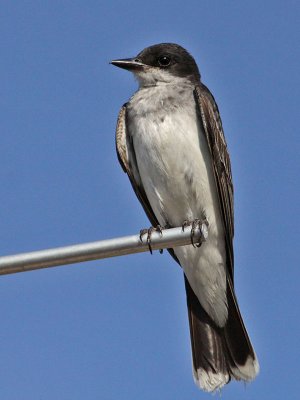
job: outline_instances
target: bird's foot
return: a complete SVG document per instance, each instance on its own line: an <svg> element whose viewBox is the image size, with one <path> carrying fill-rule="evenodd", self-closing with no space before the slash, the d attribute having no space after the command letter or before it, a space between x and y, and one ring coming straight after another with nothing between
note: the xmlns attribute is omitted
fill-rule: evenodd
<svg viewBox="0 0 300 400"><path fill-rule="evenodd" d="M161 234L162 236L162 231L164 228L159 225L158 225L155 227L151 226L150 228L140 230L140 241L143 242L142 238L146 233L147 235L147 244L150 252L152 255L151 238L153 232L157 232ZM158 250L161 254L163 253L163 249Z"/></svg>
<svg viewBox="0 0 300 400"><path fill-rule="evenodd" d="M185 228L189 226L191 226L191 242L194 248L199 247L200 247L203 242L207 239L208 235L208 228L209 224L206 218L206 217L199 219L195 219L191 221L187 220L184 220L182 226L182 230L184 233ZM201 233L201 237L199 241L195 243L194 240L195 232L198 228L199 229Z"/></svg>

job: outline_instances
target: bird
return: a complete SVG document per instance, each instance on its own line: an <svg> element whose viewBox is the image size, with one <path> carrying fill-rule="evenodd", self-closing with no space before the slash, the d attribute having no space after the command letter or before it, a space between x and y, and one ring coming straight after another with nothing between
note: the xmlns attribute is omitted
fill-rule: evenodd
<svg viewBox="0 0 300 400"><path fill-rule="evenodd" d="M119 162L128 176L134 191L153 227L176 227L206 221L208 229L208 238L199 246L189 245L168 249L175 261L181 266L184 276L190 332L194 381L199 388L207 392L219 391L223 386L233 380L249 382L255 378L259 371L259 364L241 315L234 289L234 261L233 244L234 230L233 185L230 159L217 104L211 92L202 82L198 66L190 53L178 44L170 43L160 43L145 48L136 57L112 60L111 64L133 73L138 83L138 89L122 107L118 116L116 132L116 148Z"/></svg>

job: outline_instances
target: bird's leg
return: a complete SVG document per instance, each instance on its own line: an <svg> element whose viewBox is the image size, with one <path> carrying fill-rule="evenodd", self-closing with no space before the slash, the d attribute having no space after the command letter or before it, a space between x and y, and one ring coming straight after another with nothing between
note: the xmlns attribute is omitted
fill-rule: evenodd
<svg viewBox="0 0 300 400"><path fill-rule="evenodd" d="M162 235L162 231L164 228L160 226L162 225L158 225L155 227L152 226L148 229L142 229L140 232L140 241L143 242L142 238L146 233L147 235L147 242L150 253L152 254L151 239L153 232L157 232L161 234L159 235ZM164 251L161 249L158 251L161 253Z"/></svg>
<svg viewBox="0 0 300 400"><path fill-rule="evenodd" d="M194 221L185 220L183 221L182 226L182 232L187 226L191 226L191 242L194 248L202 246L201 245L206 239L208 235L208 229L209 224L206 217L204 216L203 218L199 219L198 218L193 220ZM199 241L200 242L195 243L194 240L195 232L197 228L199 229L202 235Z"/></svg>
<svg viewBox="0 0 300 400"><path fill-rule="evenodd" d="M192 223L191 236L191 240L193 247L200 247L202 244L206 239L208 235L208 227L209 225L207 220L205 216L204 218L199 219L195 219ZM194 244L194 239L195 231L197 228L199 229L201 233L201 237L198 243Z"/></svg>
<svg viewBox="0 0 300 400"><path fill-rule="evenodd" d="M182 224L182 232L184 232L185 228L191 225L191 221L187 220L184 220Z"/></svg>
<svg viewBox="0 0 300 400"><path fill-rule="evenodd" d="M160 234L162 237L162 230L165 229L165 228L160 225L157 225L156 229ZM159 253L162 254L163 253L163 249L159 249Z"/></svg>

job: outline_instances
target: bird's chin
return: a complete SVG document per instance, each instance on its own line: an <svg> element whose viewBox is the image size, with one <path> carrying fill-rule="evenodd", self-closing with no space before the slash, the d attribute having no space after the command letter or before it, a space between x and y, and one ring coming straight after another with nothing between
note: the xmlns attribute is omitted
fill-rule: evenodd
<svg viewBox="0 0 300 400"><path fill-rule="evenodd" d="M152 76L152 75L144 71L139 71L135 70L137 71L132 71L134 74L134 76L137 81L139 85L139 87L152 86L156 84L155 78L154 80Z"/></svg>
<svg viewBox="0 0 300 400"><path fill-rule="evenodd" d="M137 70L133 70L134 75L139 84L140 87L154 86L166 84L171 84L174 79L174 77L166 71L161 70L156 68L148 68L150 69Z"/></svg>

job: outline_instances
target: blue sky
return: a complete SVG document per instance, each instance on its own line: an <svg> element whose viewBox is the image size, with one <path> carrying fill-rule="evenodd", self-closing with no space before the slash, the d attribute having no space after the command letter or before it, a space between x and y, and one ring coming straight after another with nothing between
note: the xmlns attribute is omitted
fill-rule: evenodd
<svg viewBox="0 0 300 400"><path fill-rule="evenodd" d="M114 132L118 110L138 86L131 75L108 64L110 59L134 56L147 45L167 41L176 42L187 48L197 60L204 81L214 94L219 106L231 155L235 187L235 283L241 309L260 361L261 373L252 384L231 383L222 392L222 399L298 399L300 389L299 376L299 233L300 217L299 180L300 162L299 115L300 6L298 1L188 1L109 1L16 1L1 1L0 30L1 62L0 131L0 221L0 254L4 255L133 234L149 224L116 158ZM192 380L189 335L182 272L167 254L144 254L0 277L0 397L5 400L34 399L92 400L135 399L187 399L212 397L196 389Z"/></svg>

